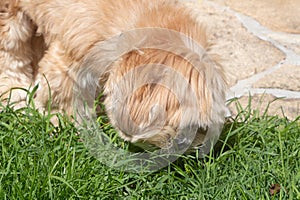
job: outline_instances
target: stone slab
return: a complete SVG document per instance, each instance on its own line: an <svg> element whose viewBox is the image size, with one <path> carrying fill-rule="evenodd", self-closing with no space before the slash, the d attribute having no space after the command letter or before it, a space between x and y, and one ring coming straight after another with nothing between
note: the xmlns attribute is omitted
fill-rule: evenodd
<svg viewBox="0 0 300 200"><path fill-rule="evenodd" d="M223 59L222 63L227 74L229 85L232 86L236 84L238 80L246 79L257 73L264 71L272 67L285 58L285 55L278 49L269 42L263 41L254 36L246 30L233 14L223 9L219 9L211 5L204 0L197 8L200 15L199 20L208 26L208 37L211 42L214 43L213 51L221 56Z"/></svg>
<svg viewBox="0 0 300 200"><path fill-rule="evenodd" d="M273 73L267 76L256 83L255 83L253 87L258 88L272 88L289 90L294 91L300 91L300 66L286 65L285 65Z"/></svg>
<svg viewBox="0 0 300 200"><path fill-rule="evenodd" d="M237 0L225 0L226 5L233 9L250 16L256 19L262 24L267 27L276 31L286 32L293 33L300 33L300 0Z"/></svg>
<svg viewBox="0 0 300 200"><path fill-rule="evenodd" d="M252 104L251 108L259 111L260 115L262 115L265 111L268 106L269 102L270 103L267 114L272 116L275 115L282 117L286 117L291 120L297 119L295 118L299 116L300 116L300 100L298 99L278 99L271 95L255 95L251 97L251 104ZM238 101L240 103L244 109L248 106L249 102L249 97L247 96L243 96L245 97L241 97ZM236 107L234 103L229 104L229 108L231 112L232 117L234 117L237 115L237 111Z"/></svg>

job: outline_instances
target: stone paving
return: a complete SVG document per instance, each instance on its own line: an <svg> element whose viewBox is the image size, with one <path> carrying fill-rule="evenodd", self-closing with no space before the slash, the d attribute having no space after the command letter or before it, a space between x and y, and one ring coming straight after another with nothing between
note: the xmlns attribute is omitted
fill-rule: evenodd
<svg viewBox="0 0 300 200"><path fill-rule="evenodd" d="M222 56L230 87L227 95L227 99L238 97L243 106L248 105L249 93L252 97L253 108L259 108L262 112L268 104L268 102L272 102L269 109L269 114L276 114L293 119L300 115L300 0L238 0L204 0L199 3L198 1L196 10L202 14L200 20L207 24L209 37L212 43L215 43L214 51ZM237 114L233 105L229 105L232 115ZM277 98L281 98L273 102L272 101Z"/></svg>

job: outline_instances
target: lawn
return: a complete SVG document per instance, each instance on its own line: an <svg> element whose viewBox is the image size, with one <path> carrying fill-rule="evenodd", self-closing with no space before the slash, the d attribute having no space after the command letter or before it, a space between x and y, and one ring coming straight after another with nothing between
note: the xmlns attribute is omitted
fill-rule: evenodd
<svg viewBox="0 0 300 200"><path fill-rule="evenodd" d="M32 106L20 109L14 110L9 106L3 106L0 113L0 199L155 199L276 199L300 199L300 117L294 120L276 116L269 116L266 112L262 113L251 107L251 100L248 107L242 108L237 101L233 101L240 114L236 118L228 119L219 142L207 157L199 159L194 155L184 155L168 166L155 172L145 172L133 173L114 169L105 165L93 157L85 147L73 123L62 115L58 114L59 126L54 126L49 122L50 115L42 115ZM105 116L100 116L99 122L109 136L114 137L115 131L107 124ZM123 144L117 138L117 145Z"/></svg>

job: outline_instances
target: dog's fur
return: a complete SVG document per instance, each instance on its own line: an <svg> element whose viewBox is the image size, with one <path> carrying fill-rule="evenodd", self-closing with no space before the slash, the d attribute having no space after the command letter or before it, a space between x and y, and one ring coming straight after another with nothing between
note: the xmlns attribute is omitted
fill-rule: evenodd
<svg viewBox="0 0 300 200"><path fill-rule="evenodd" d="M52 106L72 114L74 98L73 92L74 84L80 84L88 90L88 83L93 82L88 75L78 80L79 73L86 68L103 70L102 77L97 77L104 89L106 110L112 123L119 131L122 138L132 142L146 142L161 148L169 148L172 139L180 137L180 133L184 132L196 127L198 131L193 147L205 142L203 137L207 134L211 138L219 135L224 121L225 109L225 97L226 83L223 71L215 56L209 54L210 46L207 42L205 31L192 11L180 2L169 0L120 0L116 1L106 0L20 0L20 7L38 25L38 31L44 35L48 50L39 65L39 72L38 79L40 86L37 96L37 100L44 108L49 97L47 87L48 82L52 92ZM122 39L122 34L134 29L141 29L144 28L159 28L158 30L171 30L171 35L175 31L186 36L170 38L162 32L154 32L154 36L140 34L135 38ZM196 108L189 104L188 90L178 78L174 80L173 73L165 73L164 69L143 67L158 64L168 67L179 74L188 84L193 93L197 103ZM148 48L144 49L142 43L156 39L162 44L173 44L163 49ZM136 45L137 49L132 48L118 57L116 52L123 47ZM195 48L190 41L196 41L203 49ZM149 82L135 88L139 84L150 77ZM166 80L172 85L171 88L162 85ZM117 35L109 44L102 43ZM197 66L190 62L191 57L195 58ZM181 50L179 54L172 52L177 47ZM181 89L174 93L173 86ZM178 95L186 100L178 99ZM131 76L125 76L132 72ZM178 141L182 143L185 139Z"/></svg>
<svg viewBox="0 0 300 200"><path fill-rule="evenodd" d="M25 89L29 89L33 84L37 71L37 64L44 54L44 47L45 49L43 38L41 35L36 35L36 27L29 17L20 9L18 0L1 0L0 3L0 95L2 103L7 102L15 103L15 107L21 107L25 105L26 97L28 93Z"/></svg>
<svg viewBox="0 0 300 200"><path fill-rule="evenodd" d="M21 11L19 9L16 4L17 2L13 0L1 0L0 3L0 87L1 99L4 103L9 97L11 101L24 101L26 96L26 92L19 90L15 90L10 92L12 88L28 88L31 84L33 80L34 76L33 55L31 43L31 39L33 34L33 25L29 18Z"/></svg>

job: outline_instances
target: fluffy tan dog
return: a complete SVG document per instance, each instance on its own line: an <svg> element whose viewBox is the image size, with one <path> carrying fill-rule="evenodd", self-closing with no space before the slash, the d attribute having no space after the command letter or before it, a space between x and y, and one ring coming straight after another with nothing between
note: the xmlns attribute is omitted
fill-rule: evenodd
<svg viewBox="0 0 300 200"><path fill-rule="evenodd" d="M20 89L14 90L10 93L10 88L23 88L28 89L32 82L34 77L33 54L31 42L34 30L34 26L30 20L17 6L17 2L13 0L1 0L0 3L0 90L1 98L4 103L9 97L11 101L15 102L24 101L26 96L26 92Z"/></svg>
<svg viewBox="0 0 300 200"><path fill-rule="evenodd" d="M96 86L100 81L100 88L104 89L106 110L112 123L118 130L122 138L129 141L151 144L161 148L168 148L175 145L187 145L191 143L195 147L219 136L224 121L225 109L225 97L226 83L222 67L217 63L217 58L209 53L210 46L207 42L205 31L193 11L180 2L169 0L119 0L115 1L107 0L21 0L21 7L30 16L44 36L49 49L40 63L39 78L40 89L37 94L37 101L45 107L49 97L47 81L51 88L52 106L71 114L74 108L83 105L74 104L75 100L74 89L77 84L83 92L79 95L95 98ZM196 139L192 132L196 133Z"/></svg>

